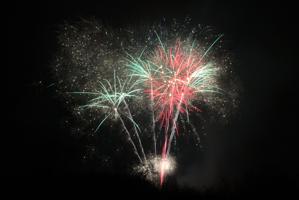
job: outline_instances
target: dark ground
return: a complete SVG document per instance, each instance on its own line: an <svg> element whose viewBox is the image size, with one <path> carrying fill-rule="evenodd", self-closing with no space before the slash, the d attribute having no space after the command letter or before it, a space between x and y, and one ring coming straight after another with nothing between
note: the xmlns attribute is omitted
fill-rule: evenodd
<svg viewBox="0 0 299 200"><path fill-rule="evenodd" d="M234 2L226 3L219 1L182 1L165 3L153 2L120 3L109 1L105 3L99 1L95 3L16 3L9 6L5 21L9 24L6 28L8 37L3 39L9 44L5 48L9 53L7 64L2 66L5 72L2 77L5 94L1 93L4 100L8 100L3 106L7 121L4 125L8 127L2 130L3 154L1 175L5 176L4 180L17 194L19 189L26 188L25 192L34 193L41 190L45 195L58 191L75 196L79 193L88 195L93 194L98 198L103 198L103 194L129 196L134 193L143 193L145 197L156 196L175 196L205 198L241 196L245 198L250 196L257 197L263 196L267 197L286 196L298 193L298 177L299 165L298 160L297 107L298 99L295 95L299 88L295 83L297 75L297 64L295 60L297 44L297 23L295 6L285 2L281 4L271 2L267 3ZM234 138L233 147L228 148L226 156L233 152L235 156L225 159L232 172L223 172L225 177L230 177L202 192L192 189L179 189L175 182L160 191L139 179L118 173L107 173L95 171L92 161L84 164L81 159L82 145L64 129L60 126L60 118L66 114L62 104L47 91L40 88L37 81L47 79L48 65L56 49L56 26L64 20L73 20L82 17L94 16L113 26L121 24L133 24L141 21L150 22L166 17L184 18L188 14L195 22L216 27L218 31L224 33L230 44L230 49L236 60L234 68L243 85L239 119L225 131ZM230 145L229 138L222 142Z"/></svg>

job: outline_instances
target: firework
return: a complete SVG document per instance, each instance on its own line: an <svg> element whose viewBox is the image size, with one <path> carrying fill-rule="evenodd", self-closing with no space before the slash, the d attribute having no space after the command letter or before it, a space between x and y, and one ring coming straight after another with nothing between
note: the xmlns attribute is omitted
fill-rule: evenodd
<svg viewBox="0 0 299 200"><path fill-rule="evenodd" d="M139 134L140 129L138 125L134 120L129 107L126 101L128 99L135 97L135 94L141 89L133 89L137 82L132 82L130 78L126 80L122 83L119 77L116 76L114 71L114 77L112 85L107 79L103 80L106 82L99 82L100 87L101 91L97 92L71 92L74 94L94 96L91 100L89 100L87 104L79 107L81 109L98 109L104 113L104 117L100 122L95 130L96 133L101 126L109 117L113 117L116 120L120 121L128 137L129 142L131 143L135 153L141 163L146 162L146 158L141 140ZM136 146L126 125L124 121L124 117L128 119L133 125L136 137L138 138L138 143L143 157L143 161L141 158Z"/></svg>
<svg viewBox="0 0 299 200"><path fill-rule="evenodd" d="M218 69L211 63L203 60L214 44L223 36L219 36L209 47L203 54L198 51L194 41L192 44L184 43L177 39L174 45L169 45L169 47L162 43L159 36L157 35L159 45L154 49L152 54L143 60L142 57L143 52L137 59L129 55L129 62L128 66L131 70L133 76L137 76L140 82L144 84L146 89L145 92L149 94L152 106L153 128L156 120L164 127L165 141L162 150L162 160L166 160L170 152L172 142L175 132L177 129L177 120L180 113L189 113L189 110L193 110L200 111L200 109L192 105L192 101L196 100L196 95L203 95L209 92L218 92L220 91L215 81ZM161 184L163 183L164 171L161 167ZM168 140L168 132L171 125L170 135ZM155 132L153 132L154 144L155 142ZM154 116L156 112L158 116Z"/></svg>
<svg viewBox="0 0 299 200"><path fill-rule="evenodd" d="M174 172L175 166L175 156L171 151L176 138L184 133L178 127L183 126L185 131L189 128L196 137L196 141L200 142L200 138L195 126L190 118L191 113L202 113L206 110L201 105L209 106L212 110L213 105L221 105L226 106L223 99L227 92L219 80L226 70L211 54L223 35L215 36L205 43L200 41L203 31L190 30L184 25L163 26L157 25L143 30L144 36L139 36L138 31L123 29L112 32L97 23L88 23L81 29L71 26L67 26L60 39L62 43L62 54L57 60L55 71L59 79L58 88L66 94L67 99L74 102L80 98L82 103L78 106L74 103L75 107L84 112L95 111L97 115L91 114L87 116L96 120L97 125L93 129L93 133L99 133L104 123L108 121L113 121L121 125L135 154L140 162L135 169L148 179L162 185L166 176ZM151 148L144 148L143 144L148 142L146 137L150 134L151 140L150 145L144 145ZM144 120L151 123L141 122L143 117L150 117ZM225 109L214 109L218 112ZM150 111L149 116L147 115L145 111Z"/></svg>

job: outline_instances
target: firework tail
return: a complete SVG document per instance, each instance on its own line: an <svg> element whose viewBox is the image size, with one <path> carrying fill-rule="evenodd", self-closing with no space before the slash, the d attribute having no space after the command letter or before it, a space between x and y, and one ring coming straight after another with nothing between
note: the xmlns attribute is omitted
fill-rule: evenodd
<svg viewBox="0 0 299 200"><path fill-rule="evenodd" d="M181 108L182 101L184 94L182 94L181 97L179 104L178 104L176 112L172 122L171 134L170 135L169 140L167 140L167 134L165 134L165 140L162 151L162 162L160 174L160 185L162 186L164 181L165 173L165 171L163 167L163 160L167 159L170 153L171 145L173 139L175 135L176 125L180 111L180 106Z"/></svg>
<svg viewBox="0 0 299 200"><path fill-rule="evenodd" d="M171 145L175 132L176 128L177 128L176 126L177 122L181 107L182 101L184 94L182 94L181 97L179 104L178 104L176 112L172 122L172 126L171 131L168 142L167 151L166 157L167 156L168 158L171 149Z"/></svg>
<svg viewBox="0 0 299 200"><path fill-rule="evenodd" d="M119 114L119 118L126 133L127 133L128 139L132 146L133 146L134 152L137 156L141 164L142 163L143 163L141 158L139 154L135 144L133 140L132 139L131 135L126 126L121 116Z"/></svg>
<svg viewBox="0 0 299 200"><path fill-rule="evenodd" d="M152 118L152 130L153 138L154 148L154 152L155 156L157 155L156 144L156 140L155 125L155 119L154 106L154 102L153 91L152 80L151 82L151 92L150 90L151 96L151 102Z"/></svg>
<svg viewBox="0 0 299 200"><path fill-rule="evenodd" d="M191 125L191 129L193 133L196 138L197 142L200 143L200 137L194 125L190 122L189 123L190 127Z"/></svg>
<svg viewBox="0 0 299 200"><path fill-rule="evenodd" d="M164 160L167 159L167 152L166 154L167 148L167 135L165 135L165 140L162 151L161 165L160 168L161 168L160 171L160 184L161 188L164 182L165 173L164 166Z"/></svg>
<svg viewBox="0 0 299 200"><path fill-rule="evenodd" d="M137 138L139 146L141 150L143 158L145 163L147 164L147 160L146 155L145 155L143 146L138 132L136 125L133 122L134 129L135 134ZM124 103L126 108L128 112L129 117L131 121L134 122L133 119L131 112L128 105L124 99Z"/></svg>

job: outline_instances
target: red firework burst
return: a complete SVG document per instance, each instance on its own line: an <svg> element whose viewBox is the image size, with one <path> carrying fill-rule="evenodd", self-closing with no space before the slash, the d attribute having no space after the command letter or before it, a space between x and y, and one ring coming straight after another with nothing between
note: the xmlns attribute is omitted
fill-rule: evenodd
<svg viewBox="0 0 299 200"><path fill-rule="evenodd" d="M168 129L170 121L173 118L175 109L179 110L179 112L184 113L188 109L198 109L190 104L190 100L194 98L195 94L194 88L190 87L189 84L191 78L190 76L193 72L199 68L201 64L201 60L199 56L194 52L190 49L187 51L182 48L180 40L177 40L174 47L171 47L167 50L159 46L155 51L153 58L153 62L158 68L152 76L150 80L151 82L151 90L146 90L147 93L151 93L151 96L154 103L155 109L157 112L157 120L159 120L166 129Z"/></svg>

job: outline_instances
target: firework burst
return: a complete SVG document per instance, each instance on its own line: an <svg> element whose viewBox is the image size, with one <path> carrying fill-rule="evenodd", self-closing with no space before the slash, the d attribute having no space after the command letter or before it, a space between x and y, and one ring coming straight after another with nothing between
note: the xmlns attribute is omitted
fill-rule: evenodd
<svg viewBox="0 0 299 200"><path fill-rule="evenodd" d="M129 57L129 62L128 66L131 70L133 76L137 76L140 82L144 84L146 89L144 91L149 96L153 106L153 125L157 120L164 127L165 141L162 150L162 160L167 160L171 149L171 145L174 135L176 129L178 135L177 120L180 113L188 113L193 110L197 111L201 111L200 109L192 105L192 101L196 100L196 95L206 95L204 93L219 92L220 90L216 83L217 69L213 64L204 60L205 57L213 46L222 36L219 36L202 55L193 41L191 45L187 42L183 43L177 38L175 43L167 48L165 44L162 43L158 35L159 45L154 49L151 55L142 60L142 55L137 58ZM164 169L161 167L161 184L163 183ZM168 131L171 131L168 140ZM153 134L155 139L155 131Z"/></svg>
<svg viewBox="0 0 299 200"><path fill-rule="evenodd" d="M122 83L119 77L115 75L114 71L114 76L113 83L110 83L109 80L105 79L104 82L99 82L100 92L71 92L74 94L94 96L89 100L87 104L79 107L79 109L94 109L99 110L104 113L104 117L100 122L95 130L96 133L101 126L109 117L120 121L124 129L130 143L131 143L135 153L141 163L146 162L146 158L141 140L139 134L140 129L138 125L134 120L129 107L126 101L127 100L136 96L136 93L141 89L134 89L136 82L131 82L132 78L127 79ZM143 161L137 148L125 123L123 118L126 118L133 124L135 136L137 137L140 150L142 151Z"/></svg>

